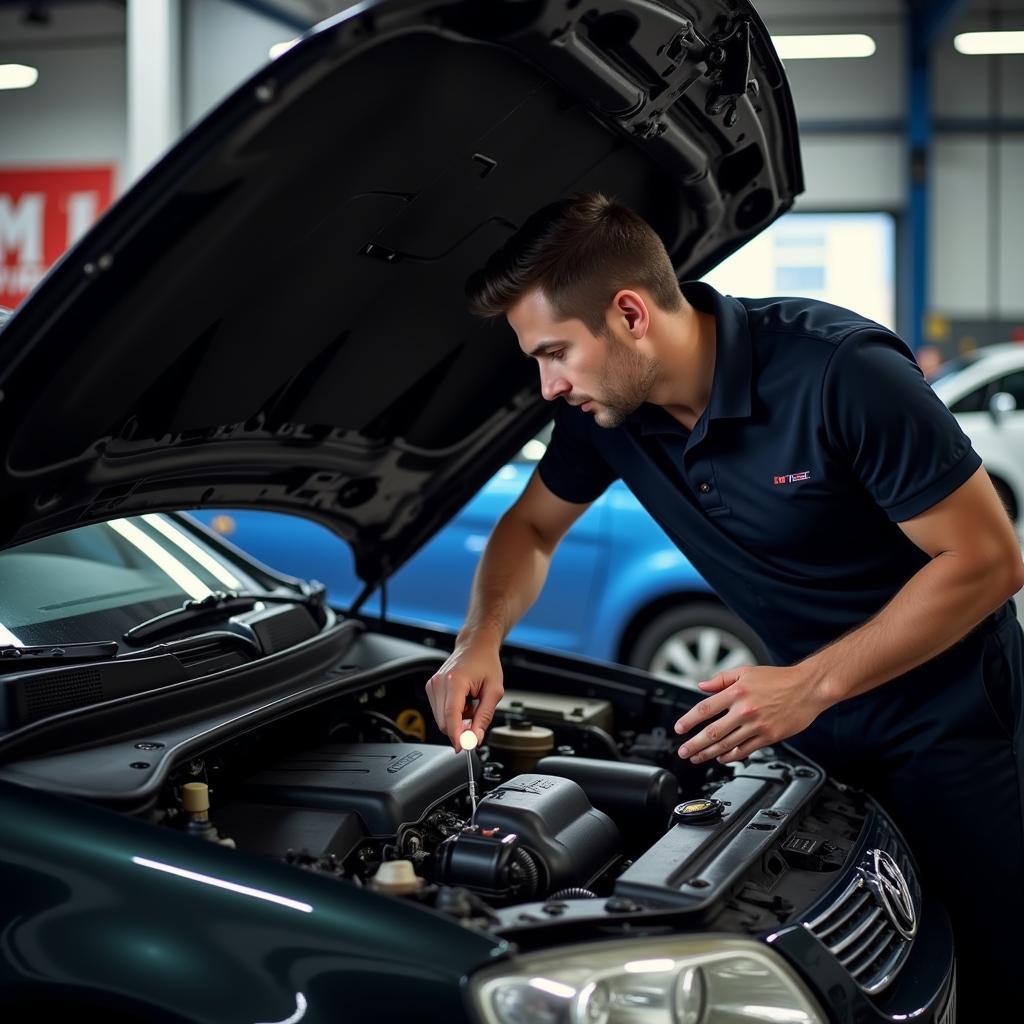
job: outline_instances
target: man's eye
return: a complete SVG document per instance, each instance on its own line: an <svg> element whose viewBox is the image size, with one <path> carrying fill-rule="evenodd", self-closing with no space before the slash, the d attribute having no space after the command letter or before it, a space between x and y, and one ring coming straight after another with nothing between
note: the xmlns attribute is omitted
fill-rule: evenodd
<svg viewBox="0 0 1024 1024"><path fill-rule="evenodd" d="M553 360L561 361L564 357L564 350L556 350L549 353L549 358Z"/></svg>

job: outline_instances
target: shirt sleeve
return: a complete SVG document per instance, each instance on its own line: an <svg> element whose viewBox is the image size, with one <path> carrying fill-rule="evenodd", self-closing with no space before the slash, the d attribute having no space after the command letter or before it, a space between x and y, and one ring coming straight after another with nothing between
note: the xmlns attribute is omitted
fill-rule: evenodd
<svg viewBox="0 0 1024 1024"><path fill-rule="evenodd" d="M907 347L899 338L881 329L868 329L851 334L840 343L826 370L823 385L824 420L831 445L847 458L854 474L891 521L900 522L915 517L948 496L974 474L982 462L958 422L928 384Z"/></svg>
<svg viewBox="0 0 1024 1024"><path fill-rule="evenodd" d="M618 476L601 455L589 435L592 426L586 420L584 414L569 406L563 406L556 414L553 432L545 453L538 465L538 472L543 483L556 496L571 503L588 504L597 499Z"/></svg>

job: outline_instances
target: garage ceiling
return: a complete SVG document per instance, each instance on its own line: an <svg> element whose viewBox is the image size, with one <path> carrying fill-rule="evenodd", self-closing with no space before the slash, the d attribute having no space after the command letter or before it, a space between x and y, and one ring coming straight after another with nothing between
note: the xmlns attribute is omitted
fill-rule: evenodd
<svg viewBox="0 0 1024 1024"><path fill-rule="evenodd" d="M754 0L755 6L769 27L797 31L801 23L817 26L833 21L846 27L853 23L868 27L872 22L903 20L912 8L943 9L959 2L962 14L970 13L973 17L997 14L1005 23L1024 22L1024 0ZM89 35L103 32L123 23L126 0L0 0L0 10L4 15L4 42L14 42L23 32L38 38L41 29L47 29L51 39L61 29L74 28L74 34ZM348 5L344 0L223 0L256 13L276 19L297 32L326 18Z"/></svg>

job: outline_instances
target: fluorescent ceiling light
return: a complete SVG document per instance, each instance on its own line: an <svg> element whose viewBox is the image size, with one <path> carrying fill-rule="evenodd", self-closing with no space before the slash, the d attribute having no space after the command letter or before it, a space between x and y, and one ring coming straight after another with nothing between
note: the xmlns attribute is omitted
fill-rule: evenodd
<svg viewBox="0 0 1024 1024"><path fill-rule="evenodd" d="M829 34L825 35L795 35L773 36L772 41L781 60L853 58L869 57L875 53L876 47L873 38L864 34Z"/></svg>
<svg viewBox="0 0 1024 1024"><path fill-rule="evenodd" d="M299 40L297 37L289 40L275 44L269 48L269 55L271 59L275 59L293 47Z"/></svg>
<svg viewBox="0 0 1024 1024"><path fill-rule="evenodd" d="M0 89L18 89L32 87L38 80L38 70L34 67L18 64L0 64Z"/></svg>
<svg viewBox="0 0 1024 1024"><path fill-rule="evenodd" d="M954 38L954 47L961 54L972 55L1024 53L1024 31L985 31L958 34Z"/></svg>

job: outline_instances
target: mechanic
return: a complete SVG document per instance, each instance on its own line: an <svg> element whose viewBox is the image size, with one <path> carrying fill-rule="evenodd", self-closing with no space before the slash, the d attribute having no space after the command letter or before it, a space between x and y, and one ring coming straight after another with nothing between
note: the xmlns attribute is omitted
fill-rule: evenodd
<svg viewBox="0 0 1024 1024"><path fill-rule="evenodd" d="M524 354L537 360L544 399L561 399L550 445L522 495L494 527L474 579L467 618L452 654L426 687L437 724L457 744L466 718L481 743L503 692L499 645L541 590L552 553L572 523L619 477L720 595L761 637L776 664L735 668L699 684L707 696L677 722L681 758L732 763L765 746L788 739L842 781L865 787L894 815L929 882L951 911L957 948L961 1020L983 1020L979 1008L1002 995L1015 1006L1024 917L1024 812L1022 808L1022 635L1010 598L1024 583L1024 566L1015 532L971 443L925 381L908 347L891 331L848 310L802 298L738 299L721 295L704 283L678 283L664 245L646 221L619 203L592 192L538 210L467 283L471 307L478 316L506 315Z"/></svg>

